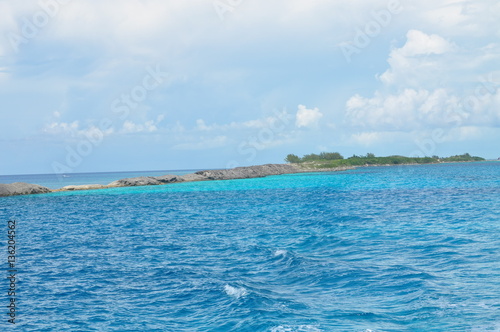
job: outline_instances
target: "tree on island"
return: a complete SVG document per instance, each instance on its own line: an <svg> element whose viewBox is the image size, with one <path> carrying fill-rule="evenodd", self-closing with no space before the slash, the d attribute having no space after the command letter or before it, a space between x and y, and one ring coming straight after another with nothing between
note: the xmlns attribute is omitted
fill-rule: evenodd
<svg viewBox="0 0 500 332"><path fill-rule="evenodd" d="M326 160L340 160L345 158L340 154L341 153L335 152L331 153L327 152L321 152L319 156L319 159Z"/></svg>
<svg viewBox="0 0 500 332"><path fill-rule="evenodd" d="M288 154L286 158L285 159L286 162L289 163L300 163L301 161L301 160L297 155L293 154Z"/></svg>
<svg viewBox="0 0 500 332"><path fill-rule="evenodd" d="M313 154L315 153L305 155L301 158L294 154L288 154L286 158L285 159L286 162L291 163L301 163L311 161L315 161L322 160L320 161L337 160L343 160L344 158L340 153L336 152L322 152L319 154Z"/></svg>

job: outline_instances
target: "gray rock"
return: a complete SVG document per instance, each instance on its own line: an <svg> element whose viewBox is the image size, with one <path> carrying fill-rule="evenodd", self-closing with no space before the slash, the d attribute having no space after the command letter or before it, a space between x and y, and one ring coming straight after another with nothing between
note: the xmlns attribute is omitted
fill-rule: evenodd
<svg viewBox="0 0 500 332"><path fill-rule="evenodd" d="M34 184L31 184L20 182L9 184L0 184L0 196L4 196L25 195L34 194L47 193L52 191L48 188Z"/></svg>
<svg viewBox="0 0 500 332"><path fill-rule="evenodd" d="M166 175L162 176L154 177L161 183L163 184L172 183L185 181L182 178L182 177L174 175Z"/></svg>
<svg viewBox="0 0 500 332"><path fill-rule="evenodd" d="M295 173L301 172L303 171L292 165L286 164L267 164L265 165L261 165L245 167L238 167L233 169L215 170L209 170L201 171L194 173L204 177L210 180L218 180L239 179L252 178L263 177L271 175L277 175Z"/></svg>
<svg viewBox="0 0 500 332"><path fill-rule="evenodd" d="M199 172L195 173L188 174L181 176L181 178L184 181L190 181L188 182L197 181L201 181L210 180L204 176L200 174L196 174Z"/></svg>
<svg viewBox="0 0 500 332"><path fill-rule="evenodd" d="M58 190L63 191L69 191L86 190L103 189L108 187L109 186L98 184L93 184L89 185L72 185L66 186Z"/></svg>
<svg viewBox="0 0 500 332"><path fill-rule="evenodd" d="M286 164L268 164L245 167L238 167L233 169L213 170L207 170L181 176L171 175L167 175L156 177L142 177L128 178L115 181L107 185L94 184L92 185L71 185L54 191L88 190L115 187L144 186L157 185L187 181L191 182L196 181L219 180L240 179L261 177L302 172L316 170L310 170L302 169L294 165ZM22 195L52 192L51 189L37 185L24 183L14 183L12 184L0 184L0 196Z"/></svg>
<svg viewBox="0 0 500 332"><path fill-rule="evenodd" d="M108 185L110 187L119 187L138 186L142 186L157 185L162 184L159 180L154 177L136 177L134 178L127 178L119 180L113 182Z"/></svg>

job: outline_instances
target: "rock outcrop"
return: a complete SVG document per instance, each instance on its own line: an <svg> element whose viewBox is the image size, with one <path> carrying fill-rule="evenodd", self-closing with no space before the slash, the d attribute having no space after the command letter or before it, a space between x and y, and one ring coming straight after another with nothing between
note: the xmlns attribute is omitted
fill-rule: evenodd
<svg viewBox="0 0 500 332"><path fill-rule="evenodd" d="M89 185L71 185L60 188L59 191L69 191L88 190L103 189L108 188L108 186L99 184L93 184Z"/></svg>
<svg viewBox="0 0 500 332"><path fill-rule="evenodd" d="M182 175L181 178L184 181L190 182L197 181L203 181L208 180L208 178L200 174L194 173L189 173L191 174Z"/></svg>
<svg viewBox="0 0 500 332"><path fill-rule="evenodd" d="M165 176L151 177L141 177L127 178L115 181L109 184L108 187L120 187L139 186L143 186L158 185L184 181L184 178L174 175L163 175Z"/></svg>
<svg viewBox="0 0 500 332"><path fill-rule="evenodd" d="M160 183L165 184L179 182L185 181L184 180L181 176L171 175L163 175L165 176L161 176L155 177Z"/></svg>
<svg viewBox="0 0 500 332"><path fill-rule="evenodd" d="M239 167L231 169L213 170L206 170L180 176L174 175L167 175L155 177L141 177L127 178L115 181L107 185L96 184L88 185L70 185L53 191L66 191L86 190L101 189L117 187L148 186L155 185L161 185L173 183L218 180L244 179L264 177L272 175L277 175L315 171L320 171L311 169L303 169L294 165L288 164L267 164L247 167ZM0 196L22 195L42 193L47 193L53 190L37 185L22 183L14 183L12 184L0 184Z"/></svg>
<svg viewBox="0 0 500 332"><path fill-rule="evenodd" d="M31 184L20 182L9 184L0 184L0 197L3 196L26 195L33 194L47 193L52 191L48 188L34 184Z"/></svg>
<svg viewBox="0 0 500 332"><path fill-rule="evenodd" d="M109 184L108 187L117 187L140 186L158 185L181 182L188 182L214 180L221 180L240 179L262 177L273 175L277 175L301 172L303 171L293 165L283 164L268 164L263 165L244 167L238 167L233 169L213 170L205 170L180 176L172 175L167 175L156 177L142 177L128 178L115 181Z"/></svg>
<svg viewBox="0 0 500 332"><path fill-rule="evenodd" d="M154 177L136 177L132 178L127 178L118 180L113 182L108 185L110 187L119 187L140 186L158 185L162 184L162 183Z"/></svg>
<svg viewBox="0 0 500 332"><path fill-rule="evenodd" d="M209 180L223 180L236 179L255 178L268 176L273 175L278 175L294 173L303 172L303 171L296 167L292 165L286 164L266 164L264 165L253 166L245 167L239 167L231 169L217 170L208 170L196 172L195 174L200 175Z"/></svg>

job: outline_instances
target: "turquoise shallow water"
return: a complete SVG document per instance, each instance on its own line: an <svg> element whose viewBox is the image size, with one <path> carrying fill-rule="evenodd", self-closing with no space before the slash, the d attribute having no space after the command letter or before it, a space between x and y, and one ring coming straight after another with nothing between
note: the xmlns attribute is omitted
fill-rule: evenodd
<svg viewBox="0 0 500 332"><path fill-rule="evenodd" d="M500 331L500 162L364 168L347 172L294 174L255 179L174 184L163 186L126 188L80 192L69 192L0 199L0 217L17 219L19 286L18 330L31 331L383 331ZM1 302L7 304L6 292L2 292ZM5 318L0 324L8 328Z"/></svg>

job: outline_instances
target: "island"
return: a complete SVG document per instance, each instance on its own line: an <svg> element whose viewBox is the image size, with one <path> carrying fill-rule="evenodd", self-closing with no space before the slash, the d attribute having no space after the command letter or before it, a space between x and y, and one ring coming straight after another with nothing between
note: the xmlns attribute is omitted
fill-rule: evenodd
<svg viewBox="0 0 500 332"><path fill-rule="evenodd" d="M220 180L242 179L263 177L273 175L289 174L302 172L321 171L317 169L309 169L290 164L267 164L244 167L239 167L231 169L209 170L205 170L180 176L176 175L166 175L155 177L138 177L121 179L105 185L100 184L74 185L66 186L62 188L53 190L39 185L19 182L10 184L0 184L0 197L7 196L37 194L53 192L102 189L122 187L161 185L176 183L201 181ZM341 166L335 170L345 170L353 168Z"/></svg>
<svg viewBox="0 0 500 332"><path fill-rule="evenodd" d="M100 184L72 185L53 190L39 185L19 182L8 184L0 184L0 197L22 195L40 194L54 192L103 189L123 187L162 185L185 182L244 179L264 177L274 175L278 175L309 172L342 171L369 166L419 165L452 162L461 162L484 161L484 158L472 156L468 153L444 158L436 157L409 157L399 156L377 157L371 153L361 156L353 156L346 159L339 153L323 152L319 154L310 154L299 157L291 153L285 158L286 164L270 164L214 170L205 170L180 176L176 175L166 175L154 177L139 177L122 179L112 182L107 185Z"/></svg>
<svg viewBox="0 0 500 332"><path fill-rule="evenodd" d="M323 152L319 154L307 154L300 158L296 155L292 154L287 155L285 161L306 169L325 169L341 167L379 166L402 165L436 164L439 163L464 162L485 161L484 157L472 156L468 153L447 157L431 156L433 157L408 157L396 155L381 157L377 157L372 152L362 156L354 155L348 158L344 158L339 152Z"/></svg>

